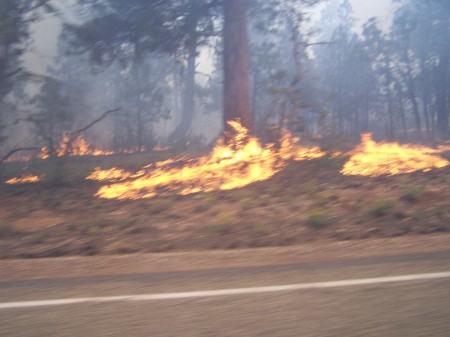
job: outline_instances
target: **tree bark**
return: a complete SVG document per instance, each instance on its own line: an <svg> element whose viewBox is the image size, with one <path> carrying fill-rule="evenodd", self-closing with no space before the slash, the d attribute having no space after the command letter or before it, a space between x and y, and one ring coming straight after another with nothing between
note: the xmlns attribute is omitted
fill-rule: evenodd
<svg viewBox="0 0 450 337"><path fill-rule="evenodd" d="M247 0L226 0L223 2L224 12L224 110L223 119L225 131L231 131L227 121L240 119L242 125L248 129L250 135L254 135L254 128L250 105L249 72L249 58L247 28Z"/></svg>

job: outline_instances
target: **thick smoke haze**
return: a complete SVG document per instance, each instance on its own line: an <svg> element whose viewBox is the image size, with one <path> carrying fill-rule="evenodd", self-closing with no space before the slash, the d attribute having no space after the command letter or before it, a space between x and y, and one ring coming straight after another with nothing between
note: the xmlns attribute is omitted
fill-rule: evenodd
<svg viewBox="0 0 450 337"><path fill-rule="evenodd" d="M285 127L303 138L320 139L339 134L355 139L363 132L374 132L385 138L411 137L432 139L437 136L444 137L448 128L448 77L445 68L445 47L448 41L445 22L446 2L421 2L417 0L390 1L331 0L309 7L297 1L284 0L254 1L249 24L251 106L257 135L264 142L273 142L276 137L272 130ZM222 20L220 12L210 13L211 18L197 23L196 29L212 29L211 35L196 39L193 51L187 47L189 39L175 42L176 48L169 52L154 50L138 55L137 47L131 39L118 44L108 38L108 32L90 32L89 19L95 17L94 11L82 19L77 2L55 1L57 12L46 14L30 26L31 38L26 41L27 51L23 57L24 68L45 80L27 82L23 101L17 100L17 108L45 119L49 106L38 106L53 100L61 105L58 109L68 111L66 116L61 115L60 128L77 129L109 109L120 108L120 112L97 125L86 133L90 141L107 148L147 148L159 145L205 146L213 141L223 128L222 102L223 84L222 66L223 48L220 35ZM22 146L45 139L31 123L15 123L13 117L9 121L7 147ZM78 42L87 46L83 54L69 54L78 29L87 40ZM64 22L79 27L62 35ZM118 14L119 19L127 5L117 3L122 9ZM91 52L105 43L96 56ZM101 39L89 46L91 37Z"/></svg>
<svg viewBox="0 0 450 337"><path fill-rule="evenodd" d="M26 64L28 69L40 73L44 73L48 65L53 62L53 58L57 56L57 40L61 30L61 22L65 19L74 20L73 13L73 6L66 2L58 2L58 8L62 13L62 15L48 15L41 21L37 23L32 27L33 39L33 44L31 50L26 56ZM380 0L376 1L368 0L351 0L354 16L357 20L357 31L360 32L362 24L372 17L378 17L383 27L386 28L391 24L393 5L391 0ZM209 72L212 66L211 57L208 52L203 52L199 66L201 72ZM324 5L320 5L313 10L315 19L318 19L320 12Z"/></svg>

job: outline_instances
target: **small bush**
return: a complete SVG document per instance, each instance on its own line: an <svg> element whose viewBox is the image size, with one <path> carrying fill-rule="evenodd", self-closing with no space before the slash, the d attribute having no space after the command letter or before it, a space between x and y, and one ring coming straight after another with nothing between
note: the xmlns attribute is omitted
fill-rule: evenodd
<svg viewBox="0 0 450 337"><path fill-rule="evenodd" d="M4 238L13 235L15 232L15 228L11 225L8 223L1 221L0 222L0 238Z"/></svg>
<svg viewBox="0 0 450 337"><path fill-rule="evenodd" d="M253 204L253 200L254 199L247 197L240 200L239 203L242 209L244 210L252 208Z"/></svg>
<svg viewBox="0 0 450 337"><path fill-rule="evenodd" d="M308 218L308 223L311 227L315 228L319 228L324 227L328 224L328 219L324 210L320 209L316 209L312 210Z"/></svg>
<svg viewBox="0 0 450 337"><path fill-rule="evenodd" d="M72 232L76 231L78 228L77 224L76 224L72 222L71 222L67 224L67 231Z"/></svg>
<svg viewBox="0 0 450 337"><path fill-rule="evenodd" d="M194 210L195 210L195 212L203 213L207 211L214 206L216 200L215 199L213 196L207 196L207 197L203 199L201 204L197 205Z"/></svg>
<svg viewBox="0 0 450 337"><path fill-rule="evenodd" d="M319 183L317 179L314 178L307 181L304 186L307 194L313 194L317 192L318 191L318 187Z"/></svg>
<svg viewBox="0 0 450 337"><path fill-rule="evenodd" d="M32 237L31 242L33 244L39 244L43 243L47 235L48 234L43 231L39 231L41 232L34 233Z"/></svg>
<svg viewBox="0 0 450 337"><path fill-rule="evenodd" d="M223 235L225 235L231 233L233 224L235 222L235 218L234 214L226 212L220 214L214 219L212 221L206 228L207 232L210 234L219 233Z"/></svg>
<svg viewBox="0 0 450 337"><path fill-rule="evenodd" d="M369 210L369 214L374 217L381 217L387 215L391 210L394 206L393 202L390 200L384 199L376 202L374 206Z"/></svg>
<svg viewBox="0 0 450 337"><path fill-rule="evenodd" d="M417 186L410 186L406 188L405 188L402 196L401 199L412 203L417 201L420 196L422 192L421 188Z"/></svg>
<svg viewBox="0 0 450 337"><path fill-rule="evenodd" d="M253 224L253 229L258 236L264 236L268 234L269 232L269 228L267 224L268 223L262 222L258 222Z"/></svg>
<svg viewBox="0 0 450 337"><path fill-rule="evenodd" d="M168 200L152 200L148 205L148 212L150 215L157 214L161 213L169 209L172 203Z"/></svg>
<svg viewBox="0 0 450 337"><path fill-rule="evenodd" d="M320 206L324 206L334 197L333 193L327 190L324 191L320 192L319 192L314 195L314 201Z"/></svg>
<svg viewBox="0 0 450 337"><path fill-rule="evenodd" d="M299 218L295 217L289 220L290 225L297 227L302 226L304 225L304 221L306 221L302 218Z"/></svg>
<svg viewBox="0 0 450 337"><path fill-rule="evenodd" d="M138 225L138 226L130 228L127 232L129 234L133 235L137 234L141 234L145 232L145 228L141 226Z"/></svg>
<svg viewBox="0 0 450 337"><path fill-rule="evenodd" d="M95 236L101 233L103 228L106 226L107 222L105 219L99 218L95 218L97 219L93 219L85 224L84 233L91 236Z"/></svg>
<svg viewBox="0 0 450 337"><path fill-rule="evenodd" d="M318 162L323 168L330 169L341 167L343 164L343 158L341 157L333 156L331 152L327 152L324 157L319 158Z"/></svg>
<svg viewBox="0 0 450 337"><path fill-rule="evenodd" d="M272 200L270 199L272 199L270 195L264 194L259 197L258 202L260 206L265 207L271 204Z"/></svg>

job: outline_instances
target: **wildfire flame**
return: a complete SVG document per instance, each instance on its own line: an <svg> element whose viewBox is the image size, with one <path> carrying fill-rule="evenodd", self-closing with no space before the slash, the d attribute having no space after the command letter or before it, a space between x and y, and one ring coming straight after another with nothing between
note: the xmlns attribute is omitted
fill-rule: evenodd
<svg viewBox="0 0 450 337"><path fill-rule="evenodd" d="M115 152L110 151L106 151L99 149L94 148L80 135L76 136L74 140L70 141L70 136L67 134L65 134L59 146L55 152L56 156L61 157L66 155L77 156L81 156L90 155L95 156L110 155ZM48 148L44 147L38 156L42 159L45 159L49 157L51 152Z"/></svg>
<svg viewBox="0 0 450 337"><path fill-rule="evenodd" d="M107 170L102 170L98 167L96 167L94 172L93 172L87 177L86 178L87 180L102 181L121 181L129 178L133 176L133 173L120 169L114 168Z"/></svg>
<svg viewBox="0 0 450 337"><path fill-rule="evenodd" d="M303 147L298 145L300 138L293 136L290 132L286 132L282 137L281 142L279 153L280 157L284 160L295 160L293 161L310 160L320 158L324 156L325 152L321 151L320 147L317 146L313 147Z"/></svg>
<svg viewBox="0 0 450 337"><path fill-rule="evenodd" d="M16 184L35 183L41 181L41 177L29 174L26 174L19 177L13 178L6 181L6 184L10 184L11 185Z"/></svg>
<svg viewBox="0 0 450 337"><path fill-rule="evenodd" d="M229 125L234 129L235 133L229 144L219 141L209 155L195 159L181 159L177 160L171 159L167 161L148 165L142 170L135 174L125 172L115 168L107 171L96 170L88 179L104 181L122 181L101 187L96 196L109 199L133 199L150 198L162 193L174 193L185 195L200 192L207 192L215 190L229 190L245 186L251 183L268 179L285 167L287 160L300 160L317 158L324 155L318 147L312 148L300 147L291 142L298 141L298 139L287 134L283 139L279 151L272 145L263 147L257 139L248 136L248 131L237 121L230 121Z"/></svg>
<svg viewBox="0 0 450 337"><path fill-rule="evenodd" d="M372 135L369 133L361 135L362 143L355 149L354 154L340 172L345 175L359 175L366 176L395 175L415 172L416 171L422 171L427 172L434 168L442 168L450 164L447 160L437 155L443 149L434 149L422 146L402 145L395 143L377 143L372 140Z"/></svg>
<svg viewBox="0 0 450 337"><path fill-rule="evenodd" d="M70 156L104 156L111 155L119 153L124 154L130 154L135 153L141 151L145 151L145 148L137 149L132 149L117 151L110 151L97 148L84 139L81 135L76 136L71 142L70 137L68 133L65 133L60 143L54 152L57 157ZM52 151L47 147L42 147L38 153L37 157L41 159L46 159L50 157ZM30 161L33 157L31 156L13 156L8 158L7 162L26 161ZM151 150L156 151L164 151L169 148L163 148L158 146Z"/></svg>
<svg viewBox="0 0 450 337"><path fill-rule="evenodd" d="M171 148L166 146L162 147L161 145L159 139L157 143L152 149L152 151L157 152L161 152L166 151L170 149Z"/></svg>

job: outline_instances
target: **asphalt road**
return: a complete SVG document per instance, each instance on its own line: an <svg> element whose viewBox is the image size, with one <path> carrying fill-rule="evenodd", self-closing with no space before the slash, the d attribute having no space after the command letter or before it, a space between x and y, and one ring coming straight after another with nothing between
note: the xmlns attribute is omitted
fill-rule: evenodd
<svg viewBox="0 0 450 337"><path fill-rule="evenodd" d="M279 260L253 265L220 266L227 263L218 263L207 268L162 270L116 273L76 273L69 275L50 276L0 277L0 335L17 337L48 336L284 336L419 336L450 337L450 277L415 279L405 281L383 282L382 278L399 276L450 272L450 249L436 251L416 252L358 257L353 256L343 257L330 254L321 259ZM346 282L321 288L307 287L303 289L267 291L224 294L210 296L209 291L213 290L254 288L292 284L308 285L341 280ZM158 299L151 297L141 300L120 299L104 302L100 300L73 304L31 306L44 300L143 295L165 295ZM165 296L169 294L198 291L196 296L184 298ZM370 284L359 284L353 280L376 279ZM20 303L23 307L1 307L9 303ZM70 260L61 259L61 263L70 269Z"/></svg>

